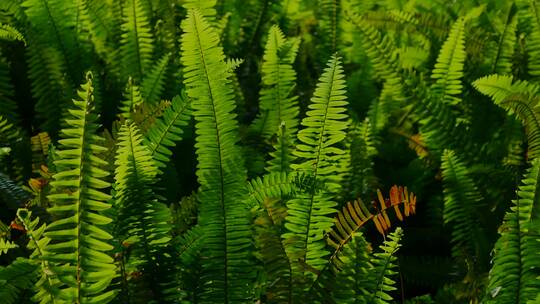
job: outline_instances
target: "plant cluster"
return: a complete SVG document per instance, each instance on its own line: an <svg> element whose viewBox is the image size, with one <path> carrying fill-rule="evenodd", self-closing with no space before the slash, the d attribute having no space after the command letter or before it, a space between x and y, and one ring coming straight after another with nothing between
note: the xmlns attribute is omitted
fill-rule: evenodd
<svg viewBox="0 0 540 304"><path fill-rule="evenodd" d="M540 304L540 4L534 0L490 1L341 0L1 0L0 5L0 303L413 303Z"/></svg>

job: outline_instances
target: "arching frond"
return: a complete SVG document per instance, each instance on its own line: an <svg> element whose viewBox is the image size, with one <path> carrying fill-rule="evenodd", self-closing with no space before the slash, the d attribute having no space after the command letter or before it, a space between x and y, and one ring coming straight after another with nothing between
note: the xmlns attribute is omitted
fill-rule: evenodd
<svg viewBox="0 0 540 304"><path fill-rule="evenodd" d="M114 248L107 243L112 237L105 229L111 221L104 213L110 206L107 202L111 197L105 192L109 185L104 179L109 173L100 168L107 164L97 155L107 150L101 146L103 139L95 133L98 129L97 116L93 111L93 91L91 74L88 73L86 82L78 92L78 99L73 101L73 107L65 121L67 127L62 130L62 136L56 151L57 157L54 163L57 171L51 183L53 189L48 198L54 205L47 210L56 218L47 228L44 235L51 240L45 248L47 253L44 259L49 260L52 271L58 273L62 285L58 296L65 301L76 303L108 303L116 294L113 290L105 291L115 274L115 268L112 257L105 252Z"/></svg>
<svg viewBox="0 0 540 304"><path fill-rule="evenodd" d="M500 76L496 74L484 77L477 80L473 83L474 87L482 93L491 97L496 105L500 106L510 114L514 114L522 122L526 129L528 142L528 157L531 159L538 157L540 154L540 121L539 98L538 93L539 87L526 81L517 81L513 82L512 76Z"/></svg>
<svg viewBox="0 0 540 304"><path fill-rule="evenodd" d="M24 36L15 28L7 24L1 24L0 22L0 40L15 41L21 41L25 43L26 45L26 42Z"/></svg>

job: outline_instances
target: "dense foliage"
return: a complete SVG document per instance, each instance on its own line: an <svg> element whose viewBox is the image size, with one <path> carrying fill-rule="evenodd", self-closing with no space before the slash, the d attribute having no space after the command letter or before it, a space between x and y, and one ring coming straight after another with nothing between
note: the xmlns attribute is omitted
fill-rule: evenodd
<svg viewBox="0 0 540 304"><path fill-rule="evenodd" d="M0 0L0 303L15 303L444 303L540 304L540 3L534 0L447 1L381 0Z"/></svg>

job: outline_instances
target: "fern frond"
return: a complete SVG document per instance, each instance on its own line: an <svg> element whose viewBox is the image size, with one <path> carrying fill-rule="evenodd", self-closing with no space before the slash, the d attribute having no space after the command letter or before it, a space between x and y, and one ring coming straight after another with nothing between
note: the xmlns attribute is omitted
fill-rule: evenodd
<svg viewBox="0 0 540 304"><path fill-rule="evenodd" d="M391 222L388 216L388 212L393 212L399 221L403 221L405 217L416 214L416 197L413 192L409 193L406 187L393 186L390 191L390 199L384 199L380 191L377 192L380 209L378 207L373 214L361 200L347 203L334 219L335 226L328 234L326 239L329 245L334 248L334 253L330 256L329 260L333 262L339 255L343 248L367 222L372 221L380 234L385 236L391 227Z"/></svg>
<svg viewBox="0 0 540 304"><path fill-rule="evenodd" d="M0 237L0 255L5 254L11 249L17 248L19 246L13 242L10 241Z"/></svg>
<svg viewBox="0 0 540 304"><path fill-rule="evenodd" d="M18 258L7 266L0 266L0 299L2 299L3 303L10 304L20 303L19 298L20 293L24 290L29 290L34 286L34 282L36 278L36 272L37 266L28 259Z"/></svg>
<svg viewBox="0 0 540 304"><path fill-rule="evenodd" d="M171 218L170 210L163 204L158 202L152 190L152 186L155 182L158 171L156 166L147 147L143 143L143 138L134 124L128 121L120 129L116 159L115 182L114 186L115 192L116 208L118 212L116 225L117 237L129 247L131 253L126 265L134 270L140 271L148 284L155 298L164 301L164 297L162 285L165 285L160 277L159 273L166 270L160 263L162 252L171 239L169 222Z"/></svg>
<svg viewBox="0 0 540 304"><path fill-rule="evenodd" d="M430 87L434 98L439 98L444 102L451 105L455 105L461 102L460 95L463 87L460 80L463 76L463 68L466 55L465 48L465 20L461 18L454 23L447 39L441 49L431 76L436 82Z"/></svg>
<svg viewBox="0 0 540 304"><path fill-rule="evenodd" d="M499 35L495 50L493 54L491 65L491 69L493 73L504 74L511 74L512 70L512 57L514 53L517 38L516 31L517 31L518 17L516 13L517 9L515 4L512 3L503 24L498 24L500 23L495 24Z"/></svg>
<svg viewBox="0 0 540 304"><path fill-rule="evenodd" d="M104 229L112 220L103 214L111 206L106 202L111 197L103 191L110 185L103 180L109 173L99 168L107 164L97 154L104 152L105 148L101 146L103 139L95 134L99 126L96 122L97 116L93 111L93 91L91 74L87 74L86 82L78 92L79 99L73 101L73 107L65 121L67 127L62 130L62 138L56 151L57 157L54 163L58 173L54 174L51 184L53 189L48 198L54 205L47 210L57 219L47 227L44 235L52 240L46 247L47 255L43 258L49 261L54 272L58 273L62 285L58 296L66 301L76 303L105 303L111 300L115 294L114 290L105 291L115 274L113 259L106 252L114 248L106 242L113 237Z"/></svg>
<svg viewBox="0 0 540 304"><path fill-rule="evenodd" d="M207 301L218 301L226 303L235 303L247 301L251 295L251 282L253 274L250 264L251 239L247 208L242 202L246 199L247 192L245 187L246 177L240 150L236 143L238 139L238 124L234 112L235 106L230 78L230 70L225 62L225 58L222 48L218 46L219 38L216 32L197 10L190 10L187 17L182 24L182 61L184 65L184 81L188 95L192 100L193 115L196 121L196 150L198 162L197 175L201 187L199 197L201 204L200 223L212 237L207 239L204 244L203 277L206 283L202 297Z"/></svg>
<svg viewBox="0 0 540 304"><path fill-rule="evenodd" d="M528 144L528 155L529 159L537 158L540 154L540 120L539 99L538 95L539 87L526 81L516 81L512 83L513 79L512 76L502 76L496 74L477 79L473 84L476 89L482 93L491 97L496 105L498 105L509 113L515 115L522 122L526 129Z"/></svg>
<svg viewBox="0 0 540 304"><path fill-rule="evenodd" d="M528 55L528 71L530 75L536 78L540 76L540 6L537 2L533 1L529 1L528 6L528 14L531 18L531 33L528 37L526 47Z"/></svg>
<svg viewBox="0 0 540 304"><path fill-rule="evenodd" d="M23 35L15 28L7 24L4 24L0 23L0 40L15 41L20 41L24 43L26 46L26 41Z"/></svg>
<svg viewBox="0 0 540 304"><path fill-rule="evenodd" d="M373 265L373 269L369 271L370 275L364 287L367 291L366 299L367 299L366 303L383 304L390 303L393 299L389 292L397 289L395 286L396 282L390 278L397 274L396 270L397 266L396 263L397 258L395 254L401 246L400 242L403 235L402 229L399 226L394 232L389 234L388 238L380 248L383 252L374 253L374 256L371 261Z"/></svg>
<svg viewBox="0 0 540 304"><path fill-rule="evenodd" d="M540 245L538 241L540 233L540 221L539 216L540 206L537 199L540 183L540 160L536 159L531 162L531 166L523 176L522 183L517 192L518 197L513 201L510 210L506 213L503 224L499 230L501 235L494 248L493 266L489 274L489 283L487 288L486 303L528 303L536 298L540 292L540 282L538 278L540 274Z"/></svg>
<svg viewBox="0 0 540 304"><path fill-rule="evenodd" d="M273 145L274 152L269 152L271 159L267 161L266 171L270 173L275 172L289 172L291 169L291 165L295 162L296 158L293 154L294 148L293 134L286 128L286 125L283 121L279 127L276 141Z"/></svg>
<svg viewBox="0 0 540 304"><path fill-rule="evenodd" d="M359 16L354 15L349 17L350 21L357 29L361 33L361 37L366 49L365 51L374 67L377 75L385 81L385 86L388 86L387 90L391 92L395 100L401 100L403 97L403 87L401 83L401 77L398 71L398 62L396 56L395 47L393 42L387 35L383 36L379 31L369 24Z"/></svg>
<svg viewBox="0 0 540 304"><path fill-rule="evenodd" d="M321 77L310 103L306 118L302 122L303 128L298 134L298 140L301 144L297 145L297 150L293 152L298 158L299 164L293 164L292 168L300 174L309 174L317 182L322 182L327 184L330 191L317 191L314 187L307 189L306 194L286 202L289 211L285 226L288 231L282 237L291 244L287 249L287 253L292 260L316 269L323 267L328 252L324 248L324 235L332 226L331 214L335 212L334 208L336 204L332 199L332 195L339 191L339 176L343 168L337 166L344 153L337 145L345 138L345 131L348 126L346 107L345 83L340 57L334 56L329 60L328 65ZM301 265L296 265L296 272L304 273Z"/></svg>
<svg viewBox="0 0 540 304"><path fill-rule="evenodd" d="M270 29L265 49L262 67L262 87L259 100L259 108L260 113L253 123L252 127L262 134L264 139L268 139L277 133L281 123L284 122L291 134L295 135L298 125L298 113L299 115L298 97L293 94L296 80L296 74L292 65L296 57L299 45L299 40L292 38L287 40L278 26L272 26Z"/></svg>
<svg viewBox="0 0 540 304"><path fill-rule="evenodd" d="M13 211L19 208L24 206L26 202L30 199L30 195L19 186L16 182L12 180L7 176L0 172L0 201L3 207Z"/></svg>
<svg viewBox="0 0 540 304"><path fill-rule="evenodd" d="M137 106L139 106L144 103L140 90L139 86L135 85L132 78L130 76L124 92L124 98L121 103L119 110L121 115L126 119L132 118L132 114Z"/></svg>
<svg viewBox="0 0 540 304"><path fill-rule="evenodd" d="M467 255L464 257L469 257L477 255L478 251L477 245L475 240L479 240L483 237L479 233L476 210L481 204L482 197L469 172L463 161L451 150L445 150L443 154L441 167L444 187L443 191L444 195L444 223L452 226L452 241L454 244L453 253L455 257L463 257L463 252Z"/></svg>
<svg viewBox="0 0 540 304"><path fill-rule="evenodd" d="M172 155L171 149L182 139L183 129L189 122L191 115L190 103L186 96L176 96L171 100L171 105L164 112L160 119L156 121L148 131L145 138L145 143L149 148L151 156L155 161L158 167L165 167Z"/></svg>
<svg viewBox="0 0 540 304"><path fill-rule="evenodd" d="M217 9L216 11L217 0L184 0L183 3L183 7L187 10L195 10L199 11L202 17L203 17L211 23L216 21Z"/></svg>
<svg viewBox="0 0 540 304"><path fill-rule="evenodd" d="M42 165L46 165L46 158L49 153L49 145L51 144L51 140L47 132L41 132L36 135L31 137L30 141L32 152L32 172L39 173Z"/></svg>
<svg viewBox="0 0 540 304"><path fill-rule="evenodd" d="M171 102L168 100L161 100L158 104L154 105L150 105L146 103L139 104L135 109L135 111L132 115L132 119L137 125L142 133L146 134L149 130L163 114L167 108L171 107Z"/></svg>
<svg viewBox="0 0 540 304"><path fill-rule="evenodd" d="M144 79L142 83L141 92L144 97L145 102L152 104L156 104L161 100L161 96L163 92L165 81L167 77L167 69L169 65L170 59L170 54L165 54L155 65L149 73L145 75Z"/></svg>
<svg viewBox="0 0 540 304"><path fill-rule="evenodd" d="M342 1L338 0L319 0L317 2L318 32L320 32L320 43L319 47L323 51L318 55L324 58L338 51L338 44L341 37L341 29L340 25L342 9Z"/></svg>
<svg viewBox="0 0 540 304"><path fill-rule="evenodd" d="M36 264L40 266L39 270L40 278L36 283L34 288L35 292L33 299L41 304L62 302L58 297L58 289L60 282L51 268L48 261L43 258L46 254L45 249L51 240L43 235L46 228L46 224L39 226L39 218L31 219L31 211L24 209L19 209L17 212L17 217L24 227L29 239L27 246L28 249L33 250L29 258L37 263Z"/></svg>
<svg viewBox="0 0 540 304"><path fill-rule="evenodd" d="M268 277L267 280L269 283L264 290L270 302L287 303L291 301L293 288L292 284L292 268L285 249L287 245L281 238L282 225L287 214L287 210L284 204L279 201L279 197L274 198L268 198L264 199L262 205L263 209L254 221L255 229L255 240L259 253L260 259L264 265L264 269Z"/></svg>
<svg viewBox="0 0 540 304"><path fill-rule="evenodd" d="M257 177L249 181L247 186L248 188L248 197L247 201L249 206L261 208L266 198L285 198L295 193L295 178L294 174L288 174L284 172L272 172L261 177Z"/></svg>
<svg viewBox="0 0 540 304"><path fill-rule="evenodd" d="M140 82L149 71L153 56L154 41L149 20L149 16L150 12L146 11L144 6L142 0L129 0L123 7L123 16L122 31L120 51L122 63L122 67L124 79L119 79L124 82L129 76Z"/></svg>

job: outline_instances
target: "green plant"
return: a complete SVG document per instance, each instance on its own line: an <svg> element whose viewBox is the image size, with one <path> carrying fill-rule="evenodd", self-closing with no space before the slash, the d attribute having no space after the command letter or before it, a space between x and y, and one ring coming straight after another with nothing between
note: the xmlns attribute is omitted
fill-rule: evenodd
<svg viewBox="0 0 540 304"><path fill-rule="evenodd" d="M0 8L0 303L309 303L535 303L539 302L538 189L540 143L539 106L540 22L537 1L396 1L142 0L2 0Z"/></svg>

